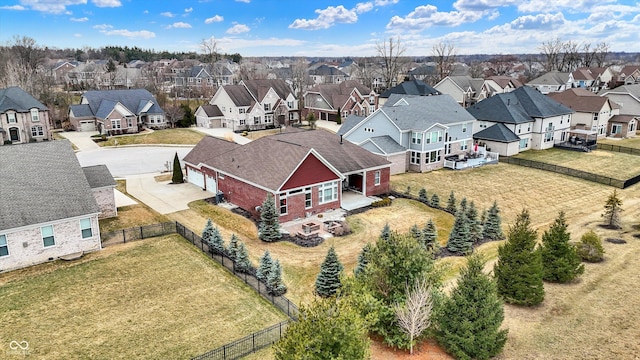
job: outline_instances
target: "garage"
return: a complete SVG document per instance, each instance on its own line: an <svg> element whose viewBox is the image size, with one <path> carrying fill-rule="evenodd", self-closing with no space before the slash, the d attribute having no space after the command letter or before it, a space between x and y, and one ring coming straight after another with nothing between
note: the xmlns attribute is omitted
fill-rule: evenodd
<svg viewBox="0 0 640 360"><path fill-rule="evenodd" d="M199 187L204 189L205 187L205 181L204 174L201 172L192 168L188 167L187 168L187 178L188 182L193 184Z"/></svg>
<svg viewBox="0 0 640 360"><path fill-rule="evenodd" d="M210 192L215 194L217 191L217 185L214 177L210 176L207 173L206 178L206 190Z"/></svg>
<svg viewBox="0 0 640 360"><path fill-rule="evenodd" d="M86 120L84 121L80 121L80 127L79 131L96 131L95 122L92 120Z"/></svg>

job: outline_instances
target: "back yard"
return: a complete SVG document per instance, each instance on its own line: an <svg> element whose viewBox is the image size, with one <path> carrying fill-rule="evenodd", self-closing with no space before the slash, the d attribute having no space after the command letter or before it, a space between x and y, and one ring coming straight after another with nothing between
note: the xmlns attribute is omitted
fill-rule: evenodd
<svg viewBox="0 0 640 360"><path fill-rule="evenodd" d="M12 340L28 342L30 355L34 358L64 359L79 358L106 359L167 359L190 358L287 318L247 286L227 272L182 238L175 235L109 247L73 262L53 262L0 275L0 321L2 325L0 336L1 352Z"/></svg>

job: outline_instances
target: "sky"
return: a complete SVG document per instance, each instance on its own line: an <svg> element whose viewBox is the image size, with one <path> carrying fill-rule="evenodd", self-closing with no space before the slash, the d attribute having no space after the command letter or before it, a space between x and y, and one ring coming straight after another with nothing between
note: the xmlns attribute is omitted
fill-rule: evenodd
<svg viewBox="0 0 640 360"><path fill-rule="evenodd" d="M407 56L431 56L434 44L453 43L457 54L490 54L539 53L541 44L556 39L594 45L601 42L607 43L611 51L640 52L640 0L459 0L455 1L389 0L352 1L264 0L0 0L0 43L6 44L16 36L30 36L41 46L64 48L100 47L109 45L135 47L160 51L201 51L202 40L214 38L221 53L239 53L243 56L376 56L376 45L390 38L401 40Z"/></svg>

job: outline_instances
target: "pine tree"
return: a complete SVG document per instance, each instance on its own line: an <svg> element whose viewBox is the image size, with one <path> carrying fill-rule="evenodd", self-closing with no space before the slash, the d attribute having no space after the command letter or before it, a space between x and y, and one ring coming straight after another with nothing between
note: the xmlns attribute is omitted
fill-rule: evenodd
<svg viewBox="0 0 640 360"><path fill-rule="evenodd" d="M543 272L541 254L536 248L537 232L531 228L529 212L525 209L518 215L515 223L510 227L507 242L498 248L498 260L494 268L498 292L506 302L518 305L532 306L541 303L544 299Z"/></svg>
<svg viewBox="0 0 640 360"><path fill-rule="evenodd" d="M501 219L500 215L500 211L497 205L497 202L494 201L493 205L489 210L486 217L483 228L483 238L492 241L504 239L504 235L502 231Z"/></svg>
<svg viewBox="0 0 640 360"><path fill-rule="evenodd" d="M497 355L501 352L507 339L508 331L499 329L504 319L504 306L498 295L495 281L489 276L483 273L484 262L478 255L473 255L468 258L467 267L462 270L457 285L449 297L444 300L440 311L436 312L437 331L436 336L440 344L451 354L460 359L488 359Z"/></svg>
<svg viewBox="0 0 640 360"><path fill-rule="evenodd" d="M440 244L438 240L437 229L431 218L429 221L425 225L422 231L422 241L423 247L427 250L432 252L436 254L440 253L441 248Z"/></svg>
<svg viewBox="0 0 640 360"><path fill-rule="evenodd" d="M178 155L176 151L173 163L173 168L172 183L176 184L185 182L184 181L184 177Z"/></svg>
<svg viewBox="0 0 640 360"><path fill-rule="evenodd" d="M268 293L274 296L280 296L286 293L287 289L282 279L282 269L279 260L275 260L268 276L266 286L267 284Z"/></svg>
<svg viewBox="0 0 640 360"><path fill-rule="evenodd" d="M362 249L359 255L358 256L358 262L354 270L354 276L358 276L364 273L366 268L369 261L369 253L371 249L371 244L367 243Z"/></svg>
<svg viewBox="0 0 640 360"><path fill-rule="evenodd" d="M260 281L266 284L269 275L273 266L273 261L268 250L266 250L262 256L259 261L259 266L256 272L256 278Z"/></svg>
<svg viewBox="0 0 640 360"><path fill-rule="evenodd" d="M334 295L341 286L341 278L343 267L338 258L334 248L331 246L320 268L320 271L315 282L315 290L318 295L322 297L328 297Z"/></svg>
<svg viewBox="0 0 640 360"><path fill-rule="evenodd" d="M388 240L391 236L391 232L390 227L388 223L385 223L385 224L381 232L380 237L381 239Z"/></svg>
<svg viewBox="0 0 640 360"><path fill-rule="evenodd" d="M616 188L613 193L609 196L605 204L604 208L604 212L602 215L605 219L605 223L609 228L616 229L621 229L621 221L620 214L622 210L622 200L618 197Z"/></svg>
<svg viewBox="0 0 640 360"><path fill-rule="evenodd" d="M461 206L455 216L455 221L447 243L447 249L454 253L463 255L471 252L473 243L470 236L469 225L466 213Z"/></svg>
<svg viewBox="0 0 640 360"><path fill-rule="evenodd" d="M438 208L440 207L440 201L439 196L435 193L434 193L431 198L430 205L431 207Z"/></svg>
<svg viewBox="0 0 640 360"><path fill-rule="evenodd" d="M211 251L217 254L223 255L225 252L225 248L224 241L217 226L215 227L214 227L211 233L211 236L208 243L210 251Z"/></svg>
<svg viewBox="0 0 640 360"><path fill-rule="evenodd" d="M452 214L456 214L457 210L456 200L455 195L453 191L451 191L448 199L447 202L445 210L450 213Z"/></svg>
<svg viewBox="0 0 640 360"><path fill-rule="evenodd" d="M467 208L468 204L466 197L464 197L460 202L459 207L462 211L466 213L467 212Z"/></svg>
<svg viewBox="0 0 640 360"><path fill-rule="evenodd" d="M480 223L483 227L483 234L484 232L484 228L487 218L488 214L486 208L482 211L480 218Z"/></svg>
<svg viewBox="0 0 640 360"><path fill-rule="evenodd" d="M280 227L277 210L276 211L275 201L272 194L268 192L267 196L262 205L261 216L261 222L259 228L259 238L264 241L269 242L277 241L281 238Z"/></svg>
<svg viewBox="0 0 640 360"><path fill-rule="evenodd" d="M427 192L425 188L421 188L419 191L419 200L424 203L428 203L429 199L428 200Z"/></svg>
<svg viewBox="0 0 640 360"><path fill-rule="evenodd" d="M237 256L237 252L239 244L239 240L235 233L233 234L232 234L231 238L226 250L226 253L229 258L235 261Z"/></svg>
<svg viewBox="0 0 640 360"><path fill-rule="evenodd" d="M467 217L469 224L469 228L471 241L475 244L480 242L483 238L483 230L481 222L478 218L478 214L477 209L473 201L471 201L467 210Z"/></svg>
<svg viewBox="0 0 640 360"><path fill-rule="evenodd" d="M422 233L417 224L415 224L410 228L409 232L410 234L416 241L421 242L422 234Z"/></svg>
<svg viewBox="0 0 640 360"><path fill-rule="evenodd" d="M249 273L253 267L251 263L247 249L243 242L239 242L236 249L235 256L235 271L242 273Z"/></svg>
<svg viewBox="0 0 640 360"><path fill-rule="evenodd" d="M542 240L541 254L543 267L543 280L564 283L571 281L584 272L584 267L581 263L581 259L577 252L576 248L570 242L570 235L567 231L567 225L564 212L561 211L555 221L549 229L543 233Z"/></svg>
<svg viewBox="0 0 640 360"><path fill-rule="evenodd" d="M208 219L204 229L203 229L201 237L203 243L208 244L206 245L210 244L212 236L213 236L213 227L212 220Z"/></svg>

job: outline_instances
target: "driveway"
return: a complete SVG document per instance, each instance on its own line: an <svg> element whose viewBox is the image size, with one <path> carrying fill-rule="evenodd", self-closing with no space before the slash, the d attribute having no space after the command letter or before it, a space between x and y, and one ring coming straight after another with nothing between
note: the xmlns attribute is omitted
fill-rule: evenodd
<svg viewBox="0 0 640 360"><path fill-rule="evenodd" d="M90 137L93 135L97 135L98 133L97 131L85 132L73 132L59 132L58 134L63 137L71 141L81 151L92 150L101 149Z"/></svg>
<svg viewBox="0 0 640 360"><path fill-rule="evenodd" d="M328 130L336 134L339 129L340 129L341 125L339 125L335 122L324 120L317 120L316 123L316 127Z"/></svg>
<svg viewBox="0 0 640 360"><path fill-rule="evenodd" d="M243 145L251 141L251 140L241 135L234 132L227 128L212 128L192 127L191 129L219 138L225 138L225 135L232 134L233 138L233 141L239 144Z"/></svg>
<svg viewBox="0 0 640 360"><path fill-rule="evenodd" d="M215 195L204 190L190 183L176 184L169 184L169 182L156 182L154 178L158 173L152 174L134 175L126 177L126 188L128 193L161 214L166 214L189 209L187 203L197 200L204 199Z"/></svg>
<svg viewBox="0 0 640 360"><path fill-rule="evenodd" d="M183 159L193 146L168 147L160 146L137 146L135 147L113 147L101 148L94 150L76 152L76 155L82 167L87 166L103 164L107 166L114 177L124 177L132 175L155 173L171 170L176 151L180 159ZM167 162L169 166L167 169Z"/></svg>

